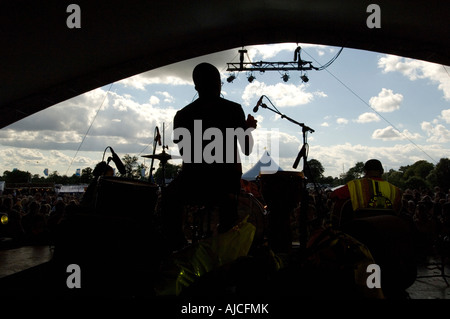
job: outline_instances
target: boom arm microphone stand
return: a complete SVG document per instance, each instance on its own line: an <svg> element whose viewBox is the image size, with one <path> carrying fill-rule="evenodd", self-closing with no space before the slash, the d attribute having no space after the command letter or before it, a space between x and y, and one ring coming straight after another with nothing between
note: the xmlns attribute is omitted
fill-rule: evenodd
<svg viewBox="0 0 450 319"><path fill-rule="evenodd" d="M266 96L262 96L267 98L273 107L273 109L267 106L266 104L262 103L261 106L263 108L268 109L273 112L281 116L281 118L286 119L289 121L302 127L303 142L303 146L300 151L293 165L293 168L296 169L298 165L301 158L305 159L304 160L304 169L307 158L307 154L306 150L307 144L306 133L309 132L313 133L314 131L313 129L289 117L284 114L281 113Z"/></svg>
<svg viewBox="0 0 450 319"><path fill-rule="evenodd" d="M268 109L273 112L281 116L281 118L286 119L291 122L301 127L302 127L303 145L293 165L293 168L296 169L299 163L300 159L304 158L303 159L303 172L307 167L307 150L308 146L306 137L308 132L314 133L313 129L281 113L266 96L262 96L268 99L273 108L268 107L266 104L262 103L260 104L262 108ZM304 185L302 194L301 199L301 205L299 217L299 227L300 235L299 233L300 248L300 252L304 252L308 238L307 229L307 216L309 204L309 195L306 188L306 185Z"/></svg>
<svg viewBox="0 0 450 319"><path fill-rule="evenodd" d="M301 127L302 127L303 145L299 152L295 161L294 160L293 168L296 169L299 163L300 159L303 159L303 172L308 174L310 178L316 192L319 196L321 195L317 184L315 180L309 165L307 162L307 158L309 149L309 146L307 142L307 133L309 132L313 133L315 131L307 126L292 119L285 115L280 113L275 107L275 111L264 104L262 104L261 107L266 108L278 114L282 117ZM307 212L309 204L309 195L305 186L304 191L302 195L302 203L305 203L305 205L301 205L300 222L299 220L300 230L300 241L306 243L307 227L306 229L307 221ZM322 201L322 199L320 199L317 204L316 210L318 213L317 220L322 220L325 216L326 211Z"/></svg>

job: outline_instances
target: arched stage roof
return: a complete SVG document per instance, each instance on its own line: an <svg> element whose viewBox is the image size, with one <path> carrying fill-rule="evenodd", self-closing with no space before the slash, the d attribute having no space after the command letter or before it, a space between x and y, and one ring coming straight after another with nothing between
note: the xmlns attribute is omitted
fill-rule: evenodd
<svg viewBox="0 0 450 319"><path fill-rule="evenodd" d="M159 67L191 58L232 48L257 44L289 42L323 44L400 55L450 66L449 29L450 6L446 0L407 1L379 0L375 1L345 0L341 1L333 0L207 0L93 1L63 0L31 1L14 0L0 4L1 71L0 76L0 129L45 108L106 84ZM67 13L67 8L72 2L80 6L81 28L68 29L66 22L72 12ZM371 12L367 12L367 6L375 2L380 8L381 28L368 28L366 21Z"/></svg>

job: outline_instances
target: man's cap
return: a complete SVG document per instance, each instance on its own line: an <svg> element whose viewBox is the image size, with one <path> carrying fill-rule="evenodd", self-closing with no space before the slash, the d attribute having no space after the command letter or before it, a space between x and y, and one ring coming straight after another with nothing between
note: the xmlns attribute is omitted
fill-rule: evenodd
<svg viewBox="0 0 450 319"><path fill-rule="evenodd" d="M365 171L384 171L383 167L380 161L376 159L370 159L365 163L364 168Z"/></svg>

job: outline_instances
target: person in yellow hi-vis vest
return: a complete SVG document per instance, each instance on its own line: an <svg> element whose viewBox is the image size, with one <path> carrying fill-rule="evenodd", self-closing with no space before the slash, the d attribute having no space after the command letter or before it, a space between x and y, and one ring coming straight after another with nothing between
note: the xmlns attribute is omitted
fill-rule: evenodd
<svg viewBox="0 0 450 319"><path fill-rule="evenodd" d="M363 209L381 209L392 210L396 213L399 213L401 206L402 190L390 183L382 179L382 175L384 170L380 161L376 159L369 159L364 166L364 177L359 179L352 180L345 185L333 191L331 198L335 201L334 205L333 214L341 214L337 212L342 210L348 201L351 201L351 206L354 212Z"/></svg>
<svg viewBox="0 0 450 319"><path fill-rule="evenodd" d="M402 205L402 191L397 187L382 179L383 169L381 162L376 159L370 159L364 165L364 177L350 181L344 186L334 190L331 196L336 200L331 217L331 223L344 233L352 237L367 247L371 254L376 265L378 265L381 272L381 287L383 295L386 299L401 299L407 297L406 289L415 282L417 275L416 255L414 249L413 230L408 223L398 216Z"/></svg>

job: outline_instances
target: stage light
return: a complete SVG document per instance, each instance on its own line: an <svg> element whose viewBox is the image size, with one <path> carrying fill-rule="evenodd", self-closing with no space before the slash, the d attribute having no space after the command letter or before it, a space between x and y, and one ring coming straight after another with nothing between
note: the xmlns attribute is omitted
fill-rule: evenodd
<svg viewBox="0 0 450 319"><path fill-rule="evenodd" d="M289 80L290 76L286 73L282 76L283 81L286 82Z"/></svg>
<svg viewBox="0 0 450 319"><path fill-rule="evenodd" d="M251 83L252 83L255 78L253 75L249 75L251 76L248 76L248 82Z"/></svg>
<svg viewBox="0 0 450 319"><path fill-rule="evenodd" d="M306 83L310 80L309 79L306 75L303 75L300 77L303 82Z"/></svg>
<svg viewBox="0 0 450 319"><path fill-rule="evenodd" d="M236 77L234 76L236 75L231 75L227 78L227 82L229 83L233 82Z"/></svg>

